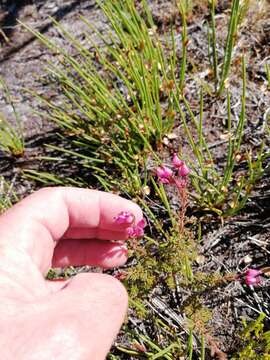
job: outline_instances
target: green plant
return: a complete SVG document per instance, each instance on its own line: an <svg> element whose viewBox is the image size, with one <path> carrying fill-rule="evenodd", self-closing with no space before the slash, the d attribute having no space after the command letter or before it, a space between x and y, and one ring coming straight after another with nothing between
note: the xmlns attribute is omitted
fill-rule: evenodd
<svg viewBox="0 0 270 360"><path fill-rule="evenodd" d="M210 64L212 67L215 84L215 92L217 92L218 88L218 83L219 79L218 72L218 63L217 48L216 31L215 10L216 4L216 0L209 0L210 13L211 17L211 34L208 26L208 43L209 51L208 49L209 55ZM209 53L211 49L212 53Z"/></svg>
<svg viewBox="0 0 270 360"><path fill-rule="evenodd" d="M1 176L0 179L0 214L2 213L9 208L16 202L18 201L18 198L15 191L13 189L13 182L10 183L6 181L4 177Z"/></svg>
<svg viewBox="0 0 270 360"><path fill-rule="evenodd" d="M137 167L143 168L149 154L155 157L155 150L161 146L164 135L171 131L174 125L175 114L173 110L174 73L176 69L176 52L172 33L172 42L171 49L164 49L153 24L153 20L146 4L144 10L148 17L144 20L137 11L133 0L127 0L123 2L113 2L108 0L99 4L107 18L113 31L108 33L107 38L100 33L96 34L103 43L103 47L97 45L89 35L85 35L94 48L94 55L60 25L56 24L58 28L80 55L80 61L71 56L63 49L57 49L63 65L59 67L50 64L49 71L60 87L64 95L63 101L61 106L50 103L45 99L41 99L42 103L49 108L51 119L56 122L69 133L75 135L74 144L79 145L82 151L76 153L78 158L85 156L84 161L80 161L82 166L87 166L104 185L111 187L113 180L110 175L116 171L124 184L132 179L130 173L135 174ZM56 48L52 41L41 34L34 33L50 50ZM185 71L186 54L184 53L181 67L180 88L183 87ZM82 19L91 31L95 31L86 19ZM183 43L185 40L185 25L183 31ZM185 20L185 11L181 15Z"/></svg>
<svg viewBox="0 0 270 360"><path fill-rule="evenodd" d="M187 61L187 48L188 44L187 29L187 15L190 10L191 10L192 6L191 2L189 1L179 1L178 4L181 16L182 22L182 32L181 36L182 38L182 57L180 73L179 86L180 91L182 92L184 87L185 78Z"/></svg>
<svg viewBox="0 0 270 360"><path fill-rule="evenodd" d="M140 354L144 358L148 358L153 360L156 359L164 359L171 360L175 359L176 350L180 356L178 349L182 349L181 348L180 344L176 342L172 343L164 348L161 347L150 339L143 335L138 335L133 341L133 349L130 349L118 346L117 349L123 353L130 355L136 356L140 357Z"/></svg>
<svg viewBox="0 0 270 360"><path fill-rule="evenodd" d="M266 315L262 312L256 320L249 323L245 320L243 321L244 329L242 333L240 334L241 344L242 349L235 355L231 358L234 360L247 360L245 359L254 360L266 360L270 359L270 331L265 329L265 324L264 322Z"/></svg>
<svg viewBox="0 0 270 360"><path fill-rule="evenodd" d="M88 169L105 190L120 189L133 196L143 195L141 190L149 184L151 177L147 165L149 157L158 162L158 152L162 147L163 138L174 129L175 121L180 118L195 159L192 181L196 193L191 194L199 206L223 216L232 215L242 209L246 202L254 184L262 173L263 148L255 155L247 151L243 155L241 145L245 122L246 80L245 62L243 58L242 73L243 83L242 108L237 127L232 127L229 89L227 93L228 118L227 122L228 154L224 169L220 169L209 149L203 130L204 97L202 91L200 95L199 122L183 92L186 71L187 51L186 5L180 1L179 9L182 20L182 45L181 62L177 57L174 29L169 40L161 42L147 4L143 1L143 12L145 19L140 15L135 6L134 0L126 0L120 3L108 0L99 4L108 19L113 32L108 32L107 36L97 33L104 46L98 46L86 33L85 36L93 46L94 54L70 34L59 24L55 23L59 30L70 42L80 56L76 58L63 49L57 49L62 63L61 67L50 64L49 71L62 90L64 97L61 106L41 98L42 103L50 110L50 118L61 126L67 135L72 135L71 141L79 151L58 148L59 152L63 152L77 158L79 165ZM243 9L238 0L233 2L221 76L216 88L222 88L228 75L237 28ZM215 2L211 1L213 61L214 73L218 76L214 17ZM237 179L236 172L239 159L245 158L248 170L243 178ZM55 49L53 42L41 34L34 33L49 49ZM32 172L30 176L39 177L44 183L55 178L49 174L38 174ZM90 30L95 31L86 19L82 19ZM187 116L191 119L191 123L187 123ZM225 175L221 179L221 170Z"/></svg>
<svg viewBox="0 0 270 360"><path fill-rule="evenodd" d="M220 176L220 170L217 165L216 161L208 147L207 141L203 133L203 111L204 107L202 90L200 97L200 113L198 122L187 100L183 96L183 102L192 122L196 130L197 138L192 135L190 127L187 123L186 116L181 108L179 108L185 131L190 145L197 160L196 166L193 165L192 184L196 190L196 194L192 195L199 205L204 208L214 212L220 216L232 216L244 207L254 185L263 174L263 145L256 155L246 150L243 154L241 146L246 119L246 69L245 60L243 56L242 61L242 104L238 122L236 128L232 130L231 109L231 96L229 91L227 91L227 137L228 141L227 154L227 160L222 170L223 176ZM246 173L238 178L236 170L239 163L244 161L246 164Z"/></svg>
<svg viewBox="0 0 270 360"><path fill-rule="evenodd" d="M266 63L265 66L266 75L267 77L268 87L270 90L270 69L268 63Z"/></svg>
<svg viewBox="0 0 270 360"><path fill-rule="evenodd" d="M189 319L190 339L177 348L174 338L166 338L165 345L155 347L157 342L154 336L140 341L151 350L142 354L138 349L118 347L119 351L134 356L172 358L174 349L191 359L194 353L199 354L193 343L193 333L199 334L202 343L201 358L205 357L204 342L217 346L206 330L211 314L204 306L198 292L202 285L197 275L193 271L193 263L197 256L197 243L192 230L179 225L179 207L184 222L186 203L172 207L164 185L156 182L152 175L154 167L167 160L174 148L164 148L164 138L177 127L183 138L184 148L179 150L186 156L185 160L193 170L191 175L192 189L190 193L200 210L210 211L220 216L231 216L243 208L255 183L263 172L262 163L265 156L263 147L255 154L244 148L242 142L246 120L246 69L244 56L242 60L242 105L240 113L234 124L232 117L230 89L227 90L227 157L221 166L211 150L205 133L203 119L205 103L203 90L199 95L199 107L187 99L185 91L188 68L188 51L187 5L192 2L179 2L179 9L182 20L180 52L176 45L175 29L172 24L171 37L163 38L159 35L146 1L142 1L142 14L136 8L134 0L117 1L107 0L98 2L108 20L110 28L106 34L95 33L102 45L97 45L87 31L84 36L91 48L86 47L60 24L54 22L62 36L69 41L76 56L64 49L58 47L47 37L30 29L49 49L55 52L61 65L49 64L50 79L59 87L63 96L59 105L39 96L42 105L47 107L50 119L61 127L62 135L70 140L74 148L50 147L67 155L81 167L87 169L103 189L119 191L129 197L135 198L146 211L151 229L150 233L129 252L133 267L125 271L119 270L119 275L126 284L133 302L132 309L141 318L147 316L137 302L147 303L150 292L162 285L167 295L176 293L177 281L184 287L191 289L196 309L186 306L184 310ZM232 10L222 66L218 64L215 28L215 3L211 2L212 33L209 35L213 50L212 61L216 92L221 94L225 88L229 74L239 21L242 14L240 1L233 0ZM53 174L28 171L31 177L48 183L79 183L86 187L90 184L79 179L60 179ZM82 18L89 32L96 32L91 23ZM143 192L146 187L151 195L151 199ZM238 171L240 166L244 167L244 175ZM156 211L155 207L162 210L162 216ZM215 280L207 279L209 285Z"/></svg>
<svg viewBox="0 0 270 360"><path fill-rule="evenodd" d="M21 120L16 110L15 106L8 88L4 80L0 78L0 89L2 90L8 104L10 104L12 108L15 119L15 125L13 125L7 121L2 113L0 113L0 149L5 152L17 157L23 156L24 152L24 140L22 124Z"/></svg>
<svg viewBox="0 0 270 360"><path fill-rule="evenodd" d="M249 0L239 1L241 0L233 0L232 2L231 13L229 22L227 35L222 62L221 68L220 72L219 69L217 47L216 30L215 11L217 0L209 0L209 5L211 18L210 29L208 32L209 40L209 55L210 63L212 68L215 86L215 91L218 96L222 94L227 85L231 64L232 62L233 52L237 38L238 27L245 17L249 7Z"/></svg>

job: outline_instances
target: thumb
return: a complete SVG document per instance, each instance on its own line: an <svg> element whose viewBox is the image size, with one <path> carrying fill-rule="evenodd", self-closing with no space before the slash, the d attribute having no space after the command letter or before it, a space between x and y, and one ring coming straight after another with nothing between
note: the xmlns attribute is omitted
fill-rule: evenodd
<svg viewBox="0 0 270 360"><path fill-rule="evenodd" d="M74 332L78 341L79 345L77 350L78 359L82 360L86 359L99 360L104 360L124 320L128 304L128 299L126 290L120 282L111 276L102 274L90 273L85 274L80 274L75 277L60 291L55 294L60 311L58 318L65 327Z"/></svg>

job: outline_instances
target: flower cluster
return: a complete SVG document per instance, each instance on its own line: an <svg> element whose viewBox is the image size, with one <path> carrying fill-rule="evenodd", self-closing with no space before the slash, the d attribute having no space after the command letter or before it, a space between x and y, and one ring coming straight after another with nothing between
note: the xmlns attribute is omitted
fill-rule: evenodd
<svg viewBox="0 0 270 360"><path fill-rule="evenodd" d="M238 281L245 284L250 287L253 286L257 286L262 284L263 280L262 276L265 274L269 274L270 270L270 267L266 267L259 269L255 269L249 268L242 272L237 274L228 274L223 277L224 282Z"/></svg>
<svg viewBox="0 0 270 360"><path fill-rule="evenodd" d="M139 238L143 237L144 233L144 229L146 225L146 223L144 219L142 219L136 224L135 224L127 229L127 232L129 236L129 238Z"/></svg>
<svg viewBox="0 0 270 360"><path fill-rule="evenodd" d="M131 213L126 211L122 211L115 217L114 218L115 223L118 224L125 224L129 225L127 229L127 233L130 239L131 238L139 238L143 237L144 233L144 229L146 225L144 218L143 218L136 223L135 222L135 216Z"/></svg>
<svg viewBox="0 0 270 360"><path fill-rule="evenodd" d="M259 285L262 281L260 274L261 275L262 275L262 271L261 270L251 269L247 269L247 270L244 277L246 285L251 286L255 286Z"/></svg>
<svg viewBox="0 0 270 360"><path fill-rule="evenodd" d="M160 182L164 184L173 184L177 186L178 187L185 187L187 183L187 178L190 172L190 170L183 160L180 159L177 154L173 154L172 164L173 170L170 168L164 165L159 166L156 170L156 174Z"/></svg>
<svg viewBox="0 0 270 360"><path fill-rule="evenodd" d="M171 167L168 167L163 164L156 169L156 174L160 182L164 184L170 184L176 186L179 195L179 199L181 206L179 213L179 230L182 234L184 230L185 217L188 201L187 191L188 177L190 170L183 160L180 159L176 153L173 155Z"/></svg>
<svg viewBox="0 0 270 360"><path fill-rule="evenodd" d="M134 215L129 212L125 211L122 211L115 217L114 218L116 224L130 224L134 222Z"/></svg>

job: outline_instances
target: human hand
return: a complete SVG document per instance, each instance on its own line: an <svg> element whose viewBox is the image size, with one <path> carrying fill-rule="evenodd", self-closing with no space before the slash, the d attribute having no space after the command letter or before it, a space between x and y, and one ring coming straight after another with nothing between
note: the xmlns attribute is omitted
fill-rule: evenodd
<svg viewBox="0 0 270 360"><path fill-rule="evenodd" d="M88 264L107 268L124 264L127 258L127 250L123 242L112 242L108 240L125 240L127 224L116 224L114 219L122 210L133 212L137 221L142 218L141 210L136 204L112 194L92 190L72 188L45 188L27 197L5 213L0 218L0 360L85 360L95 360L104 359L123 321L127 307L127 294L120 282L111 276L94 273L80 274L66 281L49 281L44 278L50 267Z"/></svg>

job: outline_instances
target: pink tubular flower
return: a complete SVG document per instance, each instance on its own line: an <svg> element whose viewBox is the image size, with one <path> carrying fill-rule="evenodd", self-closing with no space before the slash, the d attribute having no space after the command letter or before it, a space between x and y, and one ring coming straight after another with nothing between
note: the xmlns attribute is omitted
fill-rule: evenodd
<svg viewBox="0 0 270 360"><path fill-rule="evenodd" d="M134 238L135 236L135 232L134 227L128 227L127 230L127 234L129 238Z"/></svg>
<svg viewBox="0 0 270 360"><path fill-rule="evenodd" d="M146 223L144 219L142 218L137 224L135 227L136 238L137 237L143 237L144 233L144 228L146 225Z"/></svg>
<svg viewBox="0 0 270 360"><path fill-rule="evenodd" d="M260 276L258 276L262 274L263 273L259 270L253 269L248 269L245 274L245 283L249 286L255 286L260 284L261 282L262 281Z"/></svg>
<svg viewBox="0 0 270 360"><path fill-rule="evenodd" d="M144 218L143 218L137 223L137 227L139 227L143 229L146 225L146 222Z"/></svg>
<svg viewBox="0 0 270 360"><path fill-rule="evenodd" d="M146 225L146 223L144 219L142 218L137 224L127 229L127 233L129 238L138 238L143 237L144 233L144 228Z"/></svg>
<svg viewBox="0 0 270 360"><path fill-rule="evenodd" d="M131 224L134 220L134 215L131 213L127 211L122 211L115 217L114 218L115 223L118 224Z"/></svg>
<svg viewBox="0 0 270 360"><path fill-rule="evenodd" d="M181 160L180 159L176 153L173 156L172 163L174 167L175 168L177 169L182 167L184 164L185 163Z"/></svg>
<svg viewBox="0 0 270 360"><path fill-rule="evenodd" d="M178 172L179 176L183 177L187 177L189 175L190 171L190 170L184 162L183 161L183 165L179 168Z"/></svg>
<svg viewBox="0 0 270 360"><path fill-rule="evenodd" d="M136 226L134 229L134 235L136 238L140 238L144 236L144 229L140 227Z"/></svg>
<svg viewBox="0 0 270 360"><path fill-rule="evenodd" d="M167 167L163 165L156 169L156 174L159 179L159 181L165 184L169 184L171 181L173 174L172 170Z"/></svg>

